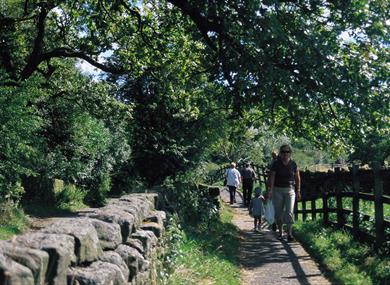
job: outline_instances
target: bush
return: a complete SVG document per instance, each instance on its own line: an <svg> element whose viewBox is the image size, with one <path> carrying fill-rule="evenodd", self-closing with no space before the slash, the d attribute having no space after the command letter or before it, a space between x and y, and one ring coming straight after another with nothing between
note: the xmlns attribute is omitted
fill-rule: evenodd
<svg viewBox="0 0 390 285"><path fill-rule="evenodd" d="M168 220L168 225L164 235L163 240L165 244L164 248L166 249L162 258L163 259L159 259L158 269L157 271L160 284L165 284L166 281L173 272L174 272L175 266L180 255L182 254L181 247L185 239L185 234L180 225L178 216L175 214L170 216Z"/></svg>
<svg viewBox="0 0 390 285"><path fill-rule="evenodd" d="M187 225L180 227L178 216L174 215L170 222L167 232L166 238L168 249L167 255L163 260L164 269L159 271L159 284L179 285L186 284L240 284L239 272L240 270L237 260L239 245L239 235L236 227L231 224L232 214L229 208L222 207L221 218L215 221L211 229L204 228L202 224L190 227Z"/></svg>
<svg viewBox="0 0 390 285"><path fill-rule="evenodd" d="M86 194L85 190L76 187L75 185L71 184L65 184L62 189L56 196L56 205L61 209L66 209L70 210L75 209L79 209L85 206L84 201Z"/></svg>
<svg viewBox="0 0 390 285"><path fill-rule="evenodd" d="M25 229L27 223L27 219L25 215L23 210L16 204L12 201L2 201L0 204L0 239L7 239L14 235L19 233Z"/></svg>
<svg viewBox="0 0 390 285"><path fill-rule="evenodd" d="M3 188L1 184L0 185L0 203L2 202L6 203L7 202L13 203L17 206L22 196L25 192L24 188L23 187L20 182L16 182L16 183L12 185L12 184L7 187Z"/></svg>
<svg viewBox="0 0 390 285"><path fill-rule="evenodd" d="M105 205L108 194L111 188L111 178L109 174L110 173L101 173L94 179L89 181L87 188L88 188L87 194L85 200L88 205L95 207L101 207Z"/></svg>
<svg viewBox="0 0 390 285"><path fill-rule="evenodd" d="M173 213L177 213L182 222L188 224L195 224L204 223L208 225L219 216L218 209L219 205L217 200L212 200L208 195L208 187L199 184L196 178L199 173L193 172L188 172L184 175L177 176L175 179L166 179L162 187L161 191L167 210Z"/></svg>

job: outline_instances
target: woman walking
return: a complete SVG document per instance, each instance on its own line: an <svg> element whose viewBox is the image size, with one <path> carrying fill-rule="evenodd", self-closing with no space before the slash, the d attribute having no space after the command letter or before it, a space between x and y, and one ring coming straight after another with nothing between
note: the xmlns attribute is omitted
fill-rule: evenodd
<svg viewBox="0 0 390 285"><path fill-rule="evenodd" d="M273 199L275 211L275 217L279 232L279 239L282 239L283 216L287 219L284 221L287 225L287 241L290 242L294 241L292 234L292 227L294 220L293 210L294 210L295 199L299 200L301 199L300 188L300 178L298 166L291 158L292 150L289 145L285 144L280 147L279 158L272 163L269 175L269 197ZM285 216L283 214L285 210Z"/></svg>
<svg viewBox="0 0 390 285"><path fill-rule="evenodd" d="M238 189L241 183L241 176L240 172L236 169L236 163L232 162L231 161L230 167L226 172L225 177L227 181L227 186L229 190L230 196L230 204L232 204L236 202L235 196L236 192L236 189Z"/></svg>

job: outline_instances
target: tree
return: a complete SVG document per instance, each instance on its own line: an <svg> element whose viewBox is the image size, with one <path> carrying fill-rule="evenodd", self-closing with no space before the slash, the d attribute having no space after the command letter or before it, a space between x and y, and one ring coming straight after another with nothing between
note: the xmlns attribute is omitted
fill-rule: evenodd
<svg viewBox="0 0 390 285"><path fill-rule="evenodd" d="M209 73L203 69L202 63L205 59L204 45L196 41L186 33L186 28L189 22L181 17L177 11L171 9L162 3L151 10L145 9L144 14L149 19L148 26L143 30L145 38L149 38L147 46L143 38L128 39L131 43L134 49L115 55L118 62L128 61L133 62L133 73L122 76L114 76L110 78L115 82L123 82L116 98L134 104L133 115L134 120L131 130L131 139L133 166L138 173L144 178L148 185L160 184L167 176L175 176L179 172L185 171L198 164L201 159L206 155L210 144L219 136L223 128L217 129L216 125L223 126L225 110L217 104L217 99L221 94L221 89L208 78ZM162 36L156 38L152 36L158 31ZM131 44L128 41L122 45Z"/></svg>
<svg viewBox="0 0 390 285"><path fill-rule="evenodd" d="M82 75L75 69L73 61L59 64L56 72L46 82L46 96L42 98L39 105L42 116L46 123L39 133L44 138L41 150L43 160L38 167L41 175L48 178L59 178L68 183L72 183L85 190L90 205L102 205L111 187L111 177L114 170L129 159L130 153L128 138L128 126L131 121L130 107L119 102L110 95L113 91L113 86L103 82L94 82L90 79Z"/></svg>
<svg viewBox="0 0 390 285"><path fill-rule="evenodd" d="M388 56L387 1L287 1L271 0L209 1L177 0L161 1L101 1L95 0L73 1L14 1L1 5L0 18L0 67L7 77L2 86L20 86L22 82L40 73L47 78L52 77L63 58L81 58L111 75L106 78L123 90L116 96L125 103L134 103L136 112L155 112L152 104L162 104L161 119L171 118L185 99L175 94L188 94L192 98L202 93L200 102L191 98L188 104L196 110L197 120L210 122L217 109L230 120L252 115L253 120L249 124L257 128L263 123L288 136L304 137L322 146L332 145L334 149L348 149L369 142L368 135L374 132L378 138L389 131L388 69L386 60ZM176 132L174 139L167 144L169 149L181 141L193 138L185 133L179 138ZM153 94L148 102L138 96ZM179 143L180 154L188 143ZM187 122L178 126L187 127L193 123ZM193 141L204 141L198 137ZM348 33L349 39L342 39ZM170 131L176 129L167 125ZM104 55L105 61L99 60Z"/></svg>
<svg viewBox="0 0 390 285"><path fill-rule="evenodd" d="M17 87L0 87L0 104L1 108L0 117L0 194L0 202L4 202L4 200L14 200L16 203L20 199L22 190L20 186L21 177L25 175L32 175L37 174L33 166L39 158L39 150L37 146L42 143L42 139L36 136L43 124L42 120L34 104L42 95L42 91L37 86L38 79L35 78L28 82L25 82ZM6 74L0 74L0 78L6 78Z"/></svg>
<svg viewBox="0 0 390 285"><path fill-rule="evenodd" d="M168 1L180 9L187 17L191 18L209 46L217 55L219 67L218 71L220 80L227 82L231 103L238 112L242 109L258 108L260 121L266 120L279 131L305 137L325 146L331 144L337 149L357 145L356 140L361 139L359 144L364 143L374 127L379 135L389 131L388 69L385 62L388 57L388 43L389 35L386 25L388 1L345 1L341 2L327 1L248 1ZM372 113L377 113L376 118L380 117L382 122L373 122ZM349 34L349 40L343 40L341 36Z"/></svg>

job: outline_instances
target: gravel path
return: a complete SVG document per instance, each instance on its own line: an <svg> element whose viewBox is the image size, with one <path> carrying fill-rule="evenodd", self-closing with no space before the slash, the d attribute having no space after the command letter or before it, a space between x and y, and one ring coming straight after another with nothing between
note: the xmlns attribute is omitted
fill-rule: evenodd
<svg viewBox="0 0 390 285"><path fill-rule="evenodd" d="M237 203L231 205L234 211L233 223L237 226L240 232L240 241L239 259L242 269L242 277L241 284L246 285L271 285L275 284L302 285L310 284L317 285L330 285L332 283L326 279L315 262L298 242L288 243L285 240L281 241L277 240L275 232L268 230L266 226L258 233L253 231L253 220L249 215L247 209L242 206L242 201L240 193L237 193ZM223 190L221 193L222 200L228 204L229 199L229 194L227 190Z"/></svg>

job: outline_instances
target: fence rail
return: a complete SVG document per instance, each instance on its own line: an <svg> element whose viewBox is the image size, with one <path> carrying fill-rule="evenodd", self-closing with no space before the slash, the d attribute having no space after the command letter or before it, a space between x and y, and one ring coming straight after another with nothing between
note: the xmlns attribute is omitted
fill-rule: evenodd
<svg viewBox="0 0 390 285"><path fill-rule="evenodd" d="M302 199L295 206L295 219L301 218L304 222L309 217L314 220L321 216L325 225L333 225L339 228L344 228L351 231L355 238L372 243L378 248L385 246L390 248L390 220L385 219L384 214L384 205L390 205L390 169L375 165L373 169L360 169L355 165L347 169L343 168L335 168L335 171L323 172L319 172L301 171L301 185ZM254 169L256 173L259 184L266 184L268 172L266 167L255 165ZM374 203L372 216L362 212L360 206L360 201L369 201ZM227 167L222 167L215 174L213 183L218 180L222 180ZM362 227L362 223L372 223L373 230L367 231ZM352 208L346 207L344 198L352 198ZM316 201L320 201L321 207L317 205Z"/></svg>
<svg viewBox="0 0 390 285"><path fill-rule="evenodd" d="M324 224L329 225L333 225L339 228L344 228L351 231L356 238L368 242L373 242L377 248L384 246L389 246L390 230L390 221L385 219L384 214L384 205L390 204L390 170L379 166L375 165L373 169L360 169L356 166L351 167L349 171L337 169L333 172L319 174L319 173L301 172L302 184L302 200L296 203L295 215L298 219L300 214L304 222L310 214L312 219L316 219L318 214L322 215ZM361 201L369 201L374 203L373 207L374 215L372 216L362 212L360 208ZM361 226L365 222L369 222L373 223L373 231L368 231ZM352 209L345 207L345 200L343 198L352 198ZM322 207L317 209L316 200L322 201ZM335 221L330 218L330 214L336 215ZM332 197L334 206L330 206ZM306 209L308 204L310 204L310 209Z"/></svg>

